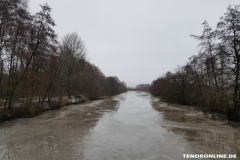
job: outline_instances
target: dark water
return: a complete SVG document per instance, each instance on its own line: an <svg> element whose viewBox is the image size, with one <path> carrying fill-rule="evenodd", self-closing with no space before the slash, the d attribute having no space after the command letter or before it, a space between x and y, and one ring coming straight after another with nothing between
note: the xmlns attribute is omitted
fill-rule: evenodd
<svg viewBox="0 0 240 160"><path fill-rule="evenodd" d="M155 97L143 92L128 92L106 100L96 101L83 105L74 105L62 108L59 110L51 111L34 118L28 119L20 119L0 124L0 159L7 160L105 160L154 160L183 159L183 154L236 154L240 158L240 123L230 123L221 119L214 118L214 115L204 115L202 112L186 108L181 108L161 102Z"/></svg>

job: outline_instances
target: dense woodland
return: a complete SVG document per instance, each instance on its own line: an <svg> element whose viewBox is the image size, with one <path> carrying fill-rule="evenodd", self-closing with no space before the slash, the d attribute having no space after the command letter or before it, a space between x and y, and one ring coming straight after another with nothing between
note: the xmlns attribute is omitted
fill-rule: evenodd
<svg viewBox="0 0 240 160"><path fill-rule="evenodd" d="M240 5L238 6L229 6L226 13L222 16L217 24L216 29L214 29L205 21L203 24L203 31L201 36L192 35L192 37L199 41L200 50L198 54L190 57L186 65L177 68L175 73L169 72L152 82L151 91L153 95L161 96L164 100L186 104L192 104L199 105L226 113L230 119L240 119L240 45Z"/></svg>
<svg viewBox="0 0 240 160"><path fill-rule="evenodd" d="M128 87L128 90L131 91L144 91L149 92L150 86L152 85L148 84L139 84L134 87Z"/></svg>
<svg viewBox="0 0 240 160"><path fill-rule="evenodd" d="M126 91L126 84L122 82L116 77L107 77L101 72L99 68L87 60L87 51L83 42L77 33L71 33L67 34L59 41L54 30L55 23L51 16L51 8L46 4L41 6L41 10L33 15L29 13L27 2L20 0L0 0L0 91L1 105L4 106L4 110L12 110L15 103L19 103L23 105L31 104L36 97L39 104L46 103L51 103L53 97L59 97L66 96L70 97L83 95L89 99L97 99L102 96L109 96L118 94Z"/></svg>

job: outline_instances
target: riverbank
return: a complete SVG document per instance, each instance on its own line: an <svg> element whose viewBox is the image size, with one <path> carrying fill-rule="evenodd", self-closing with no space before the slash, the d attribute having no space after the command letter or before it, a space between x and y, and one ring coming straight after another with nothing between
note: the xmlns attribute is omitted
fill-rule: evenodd
<svg viewBox="0 0 240 160"><path fill-rule="evenodd" d="M61 108L61 107L73 104L77 104L81 103L79 102L56 103L49 103L51 104L46 103L42 103L42 104L34 102L30 102L32 103L22 103L19 107L15 107L11 110L4 111L2 108L0 111L0 123L2 123L5 121L11 120L19 118L31 118L39 115L43 113L44 112Z"/></svg>
<svg viewBox="0 0 240 160"><path fill-rule="evenodd" d="M189 105L183 105L175 103L171 103L164 101L163 101L157 97L156 98L160 100L154 103L153 102L154 109L157 110L161 111L162 109L167 108L172 110L176 110L176 109L189 112L190 113L186 115L189 116L193 116L197 119L206 119L220 121L225 122L229 121L227 115L223 114L225 113L218 112L214 110L211 110L207 108L197 106ZM157 106L154 104L158 104ZM177 118L174 116L173 116L173 117Z"/></svg>
<svg viewBox="0 0 240 160"><path fill-rule="evenodd" d="M215 115L219 115L228 119L228 120L239 121L240 121L240 113L239 111L235 111L231 106L226 107L222 107L221 109L216 107L205 105L186 105L178 103L171 102L163 99L160 98L162 97L156 96L157 98L161 100L161 101L170 105L170 104L176 106L174 107L179 107L190 108L197 110L203 111L206 114L210 114L210 115L214 114ZM153 96L155 96L156 95L150 94Z"/></svg>
<svg viewBox="0 0 240 160"><path fill-rule="evenodd" d="M59 98L54 98L52 99L54 100L49 103L44 102L44 103L33 102L29 103L23 103L19 104L16 106L11 110L4 111L4 109L2 106L0 109L0 123L11 120L19 118L32 118L41 114L47 111L59 109L62 107L75 104L83 104L89 101L87 98L74 98L68 99L65 97L62 98L64 99L59 100ZM111 98L108 96L101 96L103 97L99 97L98 100L107 99Z"/></svg>

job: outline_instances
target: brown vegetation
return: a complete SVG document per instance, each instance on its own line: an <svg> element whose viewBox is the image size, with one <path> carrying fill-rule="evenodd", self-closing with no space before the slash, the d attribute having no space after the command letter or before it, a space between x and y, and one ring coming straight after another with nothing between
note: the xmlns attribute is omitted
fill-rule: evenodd
<svg viewBox="0 0 240 160"><path fill-rule="evenodd" d="M77 33L71 33L64 36L61 41L58 41L54 29L55 23L51 16L51 8L46 4L41 6L41 11L32 16L28 10L27 1L19 0L0 0L0 99L2 99L0 108L4 105L4 114L12 111L18 103L17 111L20 107L19 113L35 116L35 110L44 110L44 102L51 106L59 106L68 104L62 97L67 95L68 99L77 98L83 102L87 100L96 99L103 96L112 96L126 91L126 87L125 83L120 81L117 77L106 77L95 65L86 60L86 48L83 42ZM54 97L59 99L58 105L54 100Z"/></svg>
<svg viewBox="0 0 240 160"><path fill-rule="evenodd" d="M203 32L201 36L192 36L201 42L199 45L201 49L199 54L191 57L186 65L178 68L175 73L168 72L163 76L152 82L151 91L152 95L157 95L168 101L176 102L186 104L193 104L205 106L212 110L216 110L227 114L229 118L235 120L240 119L240 86L239 88L240 71L240 6L235 6L233 7L229 6L226 13L221 17L216 29L215 31L210 27L206 21L203 24Z"/></svg>

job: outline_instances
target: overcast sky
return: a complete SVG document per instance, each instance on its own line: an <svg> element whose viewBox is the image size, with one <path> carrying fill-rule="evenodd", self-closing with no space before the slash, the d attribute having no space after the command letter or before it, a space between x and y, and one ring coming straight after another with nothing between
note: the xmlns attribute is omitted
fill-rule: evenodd
<svg viewBox="0 0 240 160"><path fill-rule="evenodd" d="M133 86L143 83L150 83L157 78L162 75L167 71L173 71L179 65L183 65L187 62L189 57L198 53L199 48L197 46L198 42L189 36L192 34L200 35L202 31L202 27L201 23L206 19L211 26L215 28L216 24L221 16L225 13L228 5L236 5L240 4L240 0L30 0L29 5L30 11L34 13L40 10L39 4L43 4L47 2L52 9L52 16L57 25L55 30L60 40L66 33L77 32L84 41L88 51L88 57L92 63L99 67L102 72L107 76L117 76L121 80L126 82L128 86Z"/></svg>

